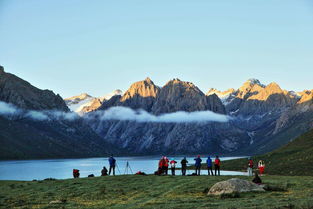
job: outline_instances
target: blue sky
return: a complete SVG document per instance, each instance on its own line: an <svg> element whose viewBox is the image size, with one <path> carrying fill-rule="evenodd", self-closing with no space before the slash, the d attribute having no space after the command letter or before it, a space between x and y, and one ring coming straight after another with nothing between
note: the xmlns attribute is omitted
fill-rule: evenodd
<svg viewBox="0 0 313 209"><path fill-rule="evenodd" d="M201 1L151 1L143 0L113 1L95 0L91 1L51 0L0 0L0 64L4 66L6 71L16 74L39 88L50 89L64 97L70 96L85 92L95 96L100 96L118 88L125 90L135 81L142 80L148 76L158 85L162 86L173 77L192 82L205 92L212 87L222 90L232 87L237 88L248 78L257 78L266 84L274 81L280 84L282 88L299 91L313 88L313 3L309 0L292 0L253 1L249 0Z"/></svg>

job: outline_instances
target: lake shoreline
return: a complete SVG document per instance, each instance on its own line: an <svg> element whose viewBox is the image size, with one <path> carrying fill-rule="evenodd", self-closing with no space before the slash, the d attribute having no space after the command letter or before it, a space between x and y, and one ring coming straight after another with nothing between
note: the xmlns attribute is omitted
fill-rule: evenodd
<svg viewBox="0 0 313 209"><path fill-rule="evenodd" d="M23 180L32 181L33 179L42 180L47 178L64 179L68 179L73 177L72 174L73 169L77 169L80 170L80 177L86 177L92 174L95 176L101 175L101 171L104 166L109 170L108 158L80 158L78 159L59 159L27 160L20 160L0 161L0 180ZM129 174L130 172L135 173L139 171L144 172L147 174L153 174L158 168L158 163L161 156L129 156L127 157L115 157L117 161L115 172L116 175ZM242 172L228 171L222 171L221 175L244 175ZM176 167L179 171L180 165L180 160L184 157L180 156L169 156L169 159L174 158L178 163ZM224 161L243 158L243 156L238 157L222 157L220 158L222 162ZM186 156L190 166L194 164L194 156ZM127 163L131 169L126 169ZM192 169L188 169L188 172L192 172ZM206 158L202 158L204 163ZM204 173L205 167L201 172ZM181 174L178 170L176 173ZM169 169L169 174L171 173Z"/></svg>

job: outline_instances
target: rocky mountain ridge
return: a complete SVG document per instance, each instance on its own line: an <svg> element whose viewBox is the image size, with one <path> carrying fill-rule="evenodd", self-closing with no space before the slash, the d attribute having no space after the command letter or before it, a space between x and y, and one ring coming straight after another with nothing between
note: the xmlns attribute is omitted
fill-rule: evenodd
<svg viewBox="0 0 313 209"><path fill-rule="evenodd" d="M150 78L145 79L145 80L137 82L131 85L124 95L120 96L116 96L107 101L104 101L101 107L99 107L99 110L105 110L111 107L116 106L124 106L129 107L133 109L142 109L152 113L156 115L173 112L180 111L184 111L189 112L198 111L211 110L218 113L224 114L225 110L221 101L216 95L212 95L206 96L200 89L190 82L182 81L178 79L174 79L168 82L162 87L156 86Z"/></svg>
<svg viewBox="0 0 313 209"><path fill-rule="evenodd" d="M33 86L29 83L12 74L4 72L4 67L0 66L0 101L11 103L19 107L24 109L43 110L50 110L52 109L64 111L69 111L69 110L65 103L60 95L55 95L52 91L48 90L41 90Z"/></svg>
<svg viewBox="0 0 313 209"><path fill-rule="evenodd" d="M10 73L6 73L2 67L0 67L0 101L2 105L0 111L0 159L13 159L56 158L101 156L108 155L112 151L116 151L115 146L105 141L79 118L75 120L65 119L51 120L47 118L43 118L41 112L48 111L52 114L71 114L63 99L49 90L42 90L35 87L26 81ZM20 115L21 111L26 112L40 119L34 119ZM16 115L13 117L6 117L6 112ZM7 109L2 104L7 104L12 109Z"/></svg>
<svg viewBox="0 0 313 209"><path fill-rule="evenodd" d="M286 143L305 131L313 127L313 120L309 115L313 114L312 97L312 91L297 93L281 89L279 85L273 82L267 85L262 84L258 79L248 79L238 90L232 89L222 92L211 88L206 95L193 84L175 79L168 82L162 87L158 88L149 78L148 89L154 89L153 94L143 87L144 81L138 82L131 86L127 92L134 92L124 95L127 99L137 101L132 103L123 103L122 97L112 97L111 100L105 101L99 110L106 110L114 106L124 106L132 108L141 108L155 115L179 111L194 112L192 111L210 110L222 114L227 114L233 118L227 123L215 123L217 122L186 124L139 123L134 121L93 121L90 125L97 133L105 139L126 149L131 153L157 153L162 152L179 154L184 152L211 152L244 154L249 153L260 153L272 150ZM144 99L145 95L150 95L148 104Z"/></svg>

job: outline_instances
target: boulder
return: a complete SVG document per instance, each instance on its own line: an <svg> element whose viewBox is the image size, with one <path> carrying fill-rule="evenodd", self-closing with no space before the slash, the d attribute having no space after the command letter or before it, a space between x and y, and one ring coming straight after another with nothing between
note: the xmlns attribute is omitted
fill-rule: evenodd
<svg viewBox="0 0 313 209"><path fill-rule="evenodd" d="M252 182L246 180L235 178L233 178L228 180L219 182L213 185L210 189L208 193L208 195L214 195L229 194L233 193L250 192L255 192L255 191L259 192L263 192L265 191L262 186L256 184Z"/></svg>

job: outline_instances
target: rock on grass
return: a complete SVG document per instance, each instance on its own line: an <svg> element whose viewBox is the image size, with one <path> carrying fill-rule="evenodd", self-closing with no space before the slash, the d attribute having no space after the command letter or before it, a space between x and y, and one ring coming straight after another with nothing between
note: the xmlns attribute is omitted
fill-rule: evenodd
<svg viewBox="0 0 313 209"><path fill-rule="evenodd" d="M208 193L208 195L216 195L229 194L245 192L264 192L265 190L260 186L256 184L249 181L237 178L233 178L228 180L219 182L213 185L210 189Z"/></svg>

